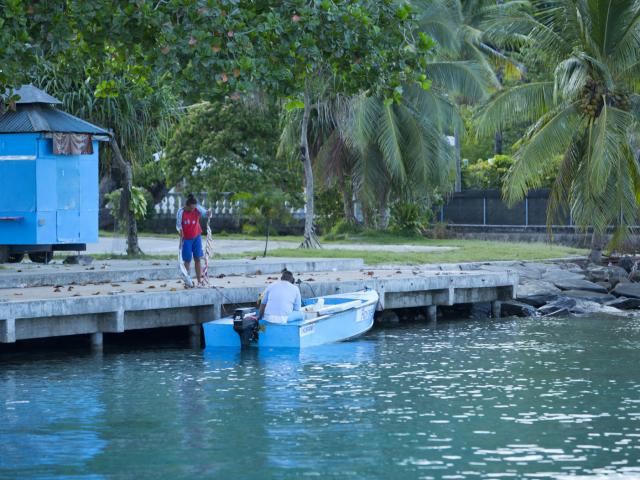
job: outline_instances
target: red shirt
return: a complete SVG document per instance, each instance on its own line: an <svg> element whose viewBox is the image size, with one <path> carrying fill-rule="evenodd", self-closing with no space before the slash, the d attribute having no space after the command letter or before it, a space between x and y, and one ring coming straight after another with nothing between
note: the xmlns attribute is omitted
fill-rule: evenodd
<svg viewBox="0 0 640 480"><path fill-rule="evenodd" d="M195 238L202 233L200 222L201 212L196 208L190 212L183 209L182 216L182 222L181 222L183 234L183 238L186 240L190 240Z"/></svg>

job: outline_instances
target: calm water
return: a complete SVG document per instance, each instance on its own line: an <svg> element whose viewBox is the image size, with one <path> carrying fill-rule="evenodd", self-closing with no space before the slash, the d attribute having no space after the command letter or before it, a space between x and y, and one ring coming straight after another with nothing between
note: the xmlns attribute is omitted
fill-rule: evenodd
<svg viewBox="0 0 640 480"><path fill-rule="evenodd" d="M434 478L561 478L576 475L631 479L640 477L640 319L573 318L545 320L458 321L439 324L435 329L416 324L375 330L361 340L302 353L208 353L181 348L38 358L11 357L0 359L0 478L160 478L281 479L305 477L395 479Z"/></svg>

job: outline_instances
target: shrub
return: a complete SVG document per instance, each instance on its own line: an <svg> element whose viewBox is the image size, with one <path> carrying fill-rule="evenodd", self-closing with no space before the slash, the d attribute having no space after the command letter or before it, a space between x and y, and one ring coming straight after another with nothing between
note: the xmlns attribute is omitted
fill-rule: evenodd
<svg viewBox="0 0 640 480"><path fill-rule="evenodd" d="M334 227L343 220L344 216L344 207L341 194L337 187L334 186L329 188L324 188L316 192L314 200L315 201L316 225L321 232L333 232Z"/></svg>
<svg viewBox="0 0 640 480"><path fill-rule="evenodd" d="M392 232L399 233L406 235L421 235L427 221L425 214L417 204L405 202L398 202L392 206L390 227Z"/></svg>
<svg viewBox="0 0 640 480"><path fill-rule="evenodd" d="M486 160L479 160L475 163L463 166L462 173L463 187L466 189L478 189L482 190L489 189L501 189L504 177L513 163L512 157L507 155L497 155Z"/></svg>
<svg viewBox="0 0 640 480"><path fill-rule="evenodd" d="M136 220L141 221L151 213L152 209L150 206L148 199L152 196L145 188L133 186L131 193L131 203L130 207L134 214ZM126 223L126 219L120 218L120 204L122 189L120 188L105 195L107 202L107 206L111 214L120 228Z"/></svg>
<svg viewBox="0 0 640 480"><path fill-rule="evenodd" d="M358 233L362 231L362 227L355 223L342 219L335 223L330 232L331 234L336 235L354 233Z"/></svg>

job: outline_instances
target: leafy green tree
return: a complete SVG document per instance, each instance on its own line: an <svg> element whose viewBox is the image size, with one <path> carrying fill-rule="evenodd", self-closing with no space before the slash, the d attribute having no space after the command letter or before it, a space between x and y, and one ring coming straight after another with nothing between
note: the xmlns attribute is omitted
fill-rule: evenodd
<svg viewBox="0 0 640 480"><path fill-rule="evenodd" d="M320 247L314 231L314 188L313 161L309 139L309 128L314 102L319 95L314 87L318 78L331 82L333 94L355 94L366 89L399 100L402 96L402 82L418 80L424 53L431 48L430 38L415 31L412 8L408 4L398 5L392 2L376 0L366 0L358 3L347 1L326 1L309 3L301 1L282 2L280 6L272 9L273 19L271 43L264 46L269 50L265 54L272 64L287 66L288 74L273 84L271 90L279 95L294 97L288 105L289 109L301 108L299 149L305 172L306 210L304 239L301 246L309 248Z"/></svg>
<svg viewBox="0 0 640 480"><path fill-rule="evenodd" d="M402 95L402 84L416 80L424 63L423 54L432 46L427 36L415 30L414 14L410 6L385 0L365 0L355 3L349 0L310 2L299 0L256 2L248 0L219 0L215 5L187 0L120 2L71 0L57 4L16 0L0 0L3 13L2 36L10 45L0 47L0 62L4 71L14 73L27 69L39 58L54 64L65 63L73 73L88 63L96 69L101 82L95 90L95 96L107 98L118 94L108 73L122 71L131 65L137 69L135 80L145 87L153 79L157 85L170 84L175 91L188 100L212 99L223 94L237 95L256 87L282 98L292 97L292 106L302 106L300 150L305 170L307 205L304 246L318 246L313 230L313 173L307 135L312 95L310 79L319 77L330 78L337 92L352 94L364 90L399 100ZM20 84L26 75L22 74L0 77L0 87ZM121 159L118 145L113 144L114 158ZM123 204L128 205L129 187L123 193Z"/></svg>
<svg viewBox="0 0 640 480"><path fill-rule="evenodd" d="M271 227L275 220L285 221L290 219L291 213L287 207L288 197L281 189L267 187L257 192L242 192L234 196L233 198L242 202L243 215L247 216L250 220L262 227L265 232L265 245L263 255L265 258L267 254L270 231Z"/></svg>
<svg viewBox="0 0 640 480"><path fill-rule="evenodd" d="M152 172L157 182L144 185L150 189L160 188L161 193L165 188L159 164L154 161L154 154L161 150L167 137L178 117L178 102L168 87L155 87L141 83L132 78L132 73L128 67L123 71L110 71L108 82L100 75L99 69L93 69L89 61L83 70L72 71L70 65L38 62L32 73L34 82L49 93L59 98L67 111L113 132L109 145L101 144L101 176L111 176L114 167L120 171L122 194L119 202L121 219L127 219L127 253L133 256L140 253L137 236L137 219L135 214L134 189L134 170ZM104 92L105 84L109 89L109 95ZM82 76L87 73L96 75Z"/></svg>
<svg viewBox="0 0 640 480"><path fill-rule="evenodd" d="M550 228L557 214L565 213L569 209L576 224L584 228L592 226L594 230L593 254L596 259L601 247L596 240L611 224L617 227L613 245L620 241L637 218L640 189L640 170L636 156L640 109L638 74L640 62L640 3L636 0L547 0L532 2L534 9L516 14L507 13L497 18L492 28L494 37L508 44L525 41L532 46L533 51L547 59L554 74L553 81L541 81L518 85L496 95L482 110L476 119L479 133L491 133L513 122L526 119L532 126L518 143L515 159L504 186L504 195L510 203L521 200L529 189L538 187L553 166L554 155L563 156L551 194L547 220Z"/></svg>
<svg viewBox="0 0 640 480"><path fill-rule="evenodd" d="M189 108L168 142L161 161L166 171L169 184L176 185L184 183L186 188L192 191L206 191L214 199L223 193L254 192L269 188L278 189L295 198L300 193L301 171L299 162L291 162L276 157L278 134L277 108L248 101L233 101L229 100L202 104Z"/></svg>

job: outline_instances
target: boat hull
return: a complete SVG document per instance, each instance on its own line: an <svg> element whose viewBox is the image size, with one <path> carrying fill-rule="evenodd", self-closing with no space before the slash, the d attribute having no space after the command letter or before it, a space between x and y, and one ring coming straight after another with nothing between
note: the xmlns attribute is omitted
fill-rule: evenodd
<svg viewBox="0 0 640 480"><path fill-rule="evenodd" d="M261 348L305 348L329 343L342 341L359 336L368 331L373 325L375 309L378 302L378 294L374 291L368 291L328 296L307 300L308 306L303 308L305 318L283 324L275 324L260 320L258 340L249 345ZM228 347L241 348L240 336L233 330L233 317L227 317L222 319L203 324L206 348ZM319 298L322 298L323 305L314 309L314 304L320 304Z"/></svg>

